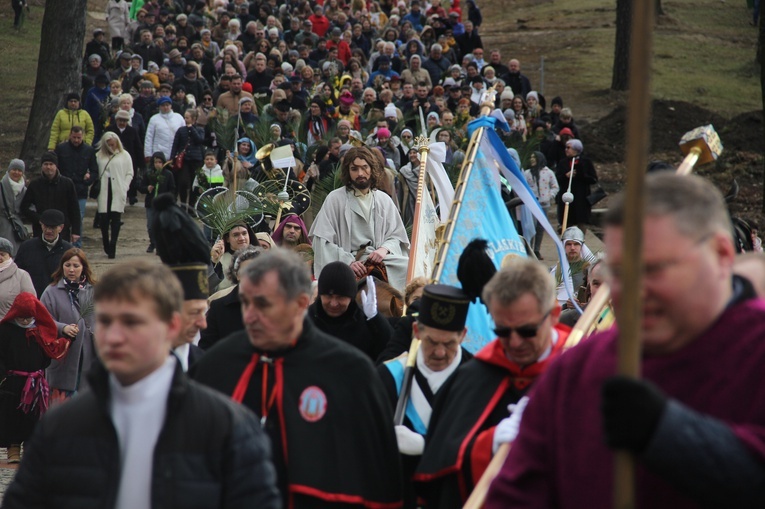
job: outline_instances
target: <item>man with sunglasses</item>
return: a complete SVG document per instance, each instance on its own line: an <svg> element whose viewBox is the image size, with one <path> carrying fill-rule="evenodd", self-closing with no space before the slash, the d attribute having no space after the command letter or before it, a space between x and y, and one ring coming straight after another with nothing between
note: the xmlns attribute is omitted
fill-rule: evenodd
<svg viewBox="0 0 765 509"><path fill-rule="evenodd" d="M517 259L496 273L484 288L482 298L494 320L496 339L480 350L472 361L460 367L445 385L438 392L428 430L426 447L415 476L418 495L425 499L427 507L461 508L501 443L512 441L518 420L508 416L509 407L519 402L533 382L562 351L570 329L557 323L560 310L556 300L554 282L544 266L533 260Z"/></svg>
<svg viewBox="0 0 765 509"><path fill-rule="evenodd" d="M619 332L616 327L591 337L562 356L537 382L507 460L489 490L486 507L542 508L557 507L612 508L614 489L614 449L627 453L635 460L635 508L680 509L704 507L765 508L765 402L762 369L765 362L765 305L746 280L732 274L735 255L726 203L716 187L699 177L660 173L646 177L642 251L641 320L637 326L642 349L641 380L616 375ZM623 195L612 200L604 221L607 277L616 311L624 303L624 229L625 201Z"/></svg>

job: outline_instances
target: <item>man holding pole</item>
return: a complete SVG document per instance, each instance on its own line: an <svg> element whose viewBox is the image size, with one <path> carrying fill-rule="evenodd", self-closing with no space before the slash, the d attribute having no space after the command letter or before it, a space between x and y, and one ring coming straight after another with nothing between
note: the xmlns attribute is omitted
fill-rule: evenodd
<svg viewBox="0 0 765 509"><path fill-rule="evenodd" d="M698 177L657 174L646 178L642 284L640 291L643 309L639 333L643 349L641 381L616 376L616 343L620 333L615 328L586 341L568 353L540 379L525 412L518 436L505 463L489 491L486 507L611 507L614 486L612 450L627 451L637 462L636 478L637 507L679 509L701 507L761 507L765 506L765 388L761 381L765 355L765 304L755 299L751 285L731 273L735 255L727 210L721 194L711 185ZM624 302L623 248L625 205L624 197L614 202L605 219L605 241L613 304L618 309Z"/></svg>
<svg viewBox="0 0 765 509"><path fill-rule="evenodd" d="M432 413L432 407L436 394L458 368L473 357L461 344L467 332L465 326L470 298L458 288L447 285L425 285L419 305L419 312L412 326L414 336L421 342L416 354L416 361L412 369L410 391L402 396L403 379L407 376L407 356L399 357L379 366L378 370L394 408L401 397L407 398L403 423L394 423L399 451L402 455L402 464L404 476L404 508L417 507L411 479L425 447L425 438Z"/></svg>
<svg viewBox="0 0 765 509"><path fill-rule="evenodd" d="M427 443L415 477L418 495L425 499L427 507L461 508L491 460L493 454L502 443L512 441L517 422L509 416L508 406L518 403L535 379L562 351L570 329L557 323L560 310L556 300L553 280L543 265L535 261L518 258L495 274L483 289L483 298L494 321L496 338L477 353L474 359L460 368L439 391L428 430Z"/></svg>

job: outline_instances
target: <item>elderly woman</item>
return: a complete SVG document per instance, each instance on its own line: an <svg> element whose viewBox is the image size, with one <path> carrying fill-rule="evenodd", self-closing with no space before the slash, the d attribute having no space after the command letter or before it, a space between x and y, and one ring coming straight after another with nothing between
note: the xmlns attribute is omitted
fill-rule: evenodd
<svg viewBox="0 0 765 509"><path fill-rule="evenodd" d="M422 61L422 57L418 54L414 54L410 57L409 64L409 69L404 70L401 75L401 78L404 83L408 83L415 86L424 81L430 89L432 86L431 78L429 72L425 69L421 67Z"/></svg>
<svg viewBox="0 0 765 509"><path fill-rule="evenodd" d="M21 458L21 446L30 436L36 423L47 408L47 386L44 371L49 364L51 358L59 358L66 354L69 340L58 338L56 327L50 315L34 294L23 292L15 298L9 311L0 322L0 384L3 388L0 392L0 447L6 447L8 451L8 463L19 463Z"/></svg>
<svg viewBox="0 0 765 509"><path fill-rule="evenodd" d="M106 132L101 139L96 157L99 170L100 190L97 200L104 251L110 259L114 259L116 255L116 247L121 225L121 219L127 199L127 192L134 175L131 157L123 147L119 137L114 132Z"/></svg>
<svg viewBox="0 0 765 509"><path fill-rule="evenodd" d="M232 284L228 288L218 291L208 299L210 307L207 313L207 328L201 332L199 345L202 349L207 350L221 339L233 333L243 329L241 306L238 295L239 276L249 261L254 259L263 252L262 248L249 245L237 250L232 257L232 262L227 273L227 279Z"/></svg>
<svg viewBox="0 0 765 509"><path fill-rule="evenodd" d="M30 276L27 272L17 267L12 257L13 255L14 247L10 240L0 237L0 319L2 319L8 312L16 296L23 292L28 292L37 295Z"/></svg>
<svg viewBox="0 0 765 509"><path fill-rule="evenodd" d="M568 218L566 227L571 226L577 226L586 233L586 226L590 223L591 205L588 199L590 192L590 186L597 183L597 173L591 160L582 154L583 150L583 145L579 139L570 139L565 146L565 158L559 161L556 170L556 175L560 189L556 198L558 217L558 221L562 224L565 206L562 197L567 191L571 181L571 189L574 199L569 208Z"/></svg>
<svg viewBox="0 0 765 509"><path fill-rule="evenodd" d="M15 232L17 228L24 228L19 207L27 189L26 182L24 178L25 164L21 159L14 159L9 163L8 170L0 182L0 237L11 241L14 251L24 239L18 238Z"/></svg>
<svg viewBox="0 0 765 509"><path fill-rule="evenodd" d="M46 376L51 389L50 396L51 403L62 401L72 396L86 385L83 374L87 372L95 358L93 343L93 333L95 322L93 303L93 286L96 281L84 251L74 247L64 253L57 269L53 275L53 282L45 290L40 300L55 321L59 336L67 338L72 342L67 356L59 360L54 360L46 371Z"/></svg>

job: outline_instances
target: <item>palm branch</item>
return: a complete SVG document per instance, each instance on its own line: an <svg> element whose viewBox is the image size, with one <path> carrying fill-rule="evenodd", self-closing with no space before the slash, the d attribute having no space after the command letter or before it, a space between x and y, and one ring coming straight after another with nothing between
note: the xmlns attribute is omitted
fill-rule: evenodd
<svg viewBox="0 0 765 509"><path fill-rule="evenodd" d="M199 200L196 207L200 220L219 235L229 231L235 226L244 223L250 225L259 221L266 209L253 194L252 199L248 199L247 194L240 192L236 194L229 190L213 196L203 195Z"/></svg>
<svg viewBox="0 0 765 509"><path fill-rule="evenodd" d="M311 212L313 217L316 218L328 194L344 185L340 180L340 173L339 168L340 164L338 163L330 175L316 181L314 183L311 193Z"/></svg>
<svg viewBox="0 0 765 509"><path fill-rule="evenodd" d="M215 135L218 145L230 150L235 149L235 144L237 137L237 115L231 115L226 108L218 107L209 116L208 124Z"/></svg>

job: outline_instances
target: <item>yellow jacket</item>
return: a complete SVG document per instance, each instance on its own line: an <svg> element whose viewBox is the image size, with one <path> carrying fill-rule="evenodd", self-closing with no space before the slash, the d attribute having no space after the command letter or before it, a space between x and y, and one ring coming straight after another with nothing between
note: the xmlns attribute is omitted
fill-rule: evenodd
<svg viewBox="0 0 765 509"><path fill-rule="evenodd" d="M65 108L57 113L52 125L50 137L48 145L48 150L54 150L58 144L68 140L71 128L76 125L82 127L84 131L84 142L92 146L94 135L94 124L89 114L84 109L72 110Z"/></svg>

